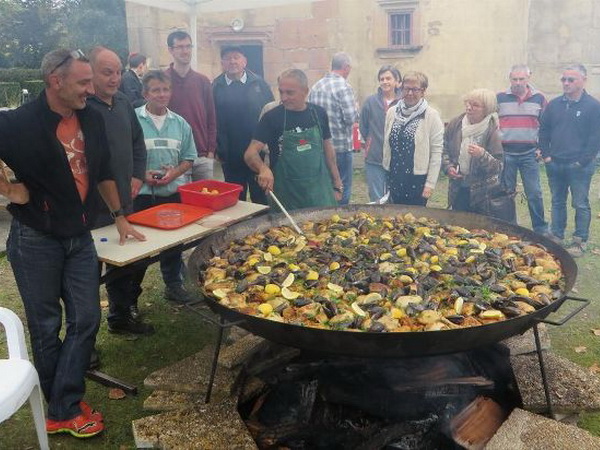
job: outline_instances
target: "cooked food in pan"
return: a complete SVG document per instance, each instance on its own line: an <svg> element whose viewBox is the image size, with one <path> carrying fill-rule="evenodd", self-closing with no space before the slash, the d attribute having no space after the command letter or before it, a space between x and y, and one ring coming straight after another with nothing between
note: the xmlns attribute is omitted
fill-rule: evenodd
<svg viewBox="0 0 600 450"><path fill-rule="evenodd" d="M228 248L207 262L201 282L205 293L225 306L243 313L271 320L308 327L361 332L399 332L432 331L478 326L527 314L548 305L563 294L564 280L560 264L543 246L500 233L443 224L429 218L416 218L411 214L393 217L374 217L363 212L346 218L335 215L324 221L302 223L303 237L284 225L231 242Z"/></svg>

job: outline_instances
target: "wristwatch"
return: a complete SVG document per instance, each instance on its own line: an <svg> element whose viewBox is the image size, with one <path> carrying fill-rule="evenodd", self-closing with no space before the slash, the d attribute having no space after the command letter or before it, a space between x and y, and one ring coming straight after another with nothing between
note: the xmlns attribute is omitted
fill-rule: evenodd
<svg viewBox="0 0 600 450"><path fill-rule="evenodd" d="M124 216L125 214L125 210L124 212L123 208L119 208L118 210L110 212L110 216L114 219L115 219L120 216Z"/></svg>
<svg viewBox="0 0 600 450"><path fill-rule="evenodd" d="M334 187L333 190L339 193L343 193L343 187Z"/></svg>

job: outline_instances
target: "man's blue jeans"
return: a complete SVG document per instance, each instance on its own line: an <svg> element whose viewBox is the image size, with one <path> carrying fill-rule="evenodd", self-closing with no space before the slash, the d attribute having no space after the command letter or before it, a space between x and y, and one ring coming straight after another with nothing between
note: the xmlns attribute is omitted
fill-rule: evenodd
<svg viewBox="0 0 600 450"><path fill-rule="evenodd" d="M591 217L591 210L589 200L589 192L591 180L595 167L593 162L581 167L578 163L566 163L551 161L545 164L552 196L552 220L551 231L557 237L563 239L567 221L566 200L570 190L571 196L571 204L575 211L575 229L573 236L581 238L584 242L588 240Z"/></svg>
<svg viewBox="0 0 600 450"><path fill-rule="evenodd" d="M535 157L535 153L533 151L526 154L518 155L504 154L504 163L503 182L505 187L512 192L516 190L517 174L520 171L526 197L527 197L529 211L533 230L538 233L542 234L548 232L548 224L545 219L544 214L543 198L540 183L539 167Z"/></svg>
<svg viewBox="0 0 600 450"><path fill-rule="evenodd" d="M343 191L342 198L338 204L345 205L349 204L351 195L353 170L353 152L351 151L336 152L336 162L343 186Z"/></svg>
<svg viewBox="0 0 600 450"><path fill-rule="evenodd" d="M385 194L387 190L387 172L382 165L365 162L365 174L368 187L369 198L371 202L375 202L381 199Z"/></svg>
<svg viewBox="0 0 600 450"><path fill-rule="evenodd" d="M37 231L13 219L7 243L7 253L25 309L35 365L39 375L42 389L48 404L48 418L55 420L67 420L81 414L79 404L85 392L84 376L88 367L100 321L99 288L99 273L97 255L90 232L69 238L61 238ZM63 306L66 319L66 332L62 341L59 336L62 324Z"/></svg>

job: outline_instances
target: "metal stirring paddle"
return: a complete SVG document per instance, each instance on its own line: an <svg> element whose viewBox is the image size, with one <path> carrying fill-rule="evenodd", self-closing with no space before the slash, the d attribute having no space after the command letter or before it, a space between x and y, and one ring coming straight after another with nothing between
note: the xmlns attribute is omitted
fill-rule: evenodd
<svg viewBox="0 0 600 450"><path fill-rule="evenodd" d="M271 197L276 203L280 209L285 215L292 225L295 230L298 234L304 235L303 231L300 229L294 220L290 215L286 209L280 202L279 200L273 192L273 191L269 190L269 193Z"/></svg>

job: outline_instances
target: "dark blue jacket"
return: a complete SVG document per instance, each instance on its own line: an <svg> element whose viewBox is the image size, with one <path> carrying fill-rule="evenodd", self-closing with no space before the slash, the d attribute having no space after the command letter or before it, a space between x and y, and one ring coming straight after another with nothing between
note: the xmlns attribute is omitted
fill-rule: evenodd
<svg viewBox="0 0 600 450"><path fill-rule="evenodd" d="M14 110L0 113L0 157L13 171L17 179L25 184L30 194L30 201L25 205L9 204L8 209L15 219L32 228L60 237L68 237L75 236L89 230L94 218L99 198L97 187L98 182L113 178L110 169L110 158L103 119L99 113L87 107L76 112L85 140L85 153L88 171L89 186L86 198L83 202L79 195L64 148L56 136L56 131L62 116L50 110L44 90L37 99Z"/></svg>
<svg viewBox="0 0 600 450"><path fill-rule="evenodd" d="M557 162L568 163L577 162L583 166L593 161L600 148L600 102L584 91L580 99L576 102L569 100L564 95L556 98L549 102L540 119L539 144L543 158L550 157Z"/></svg>

